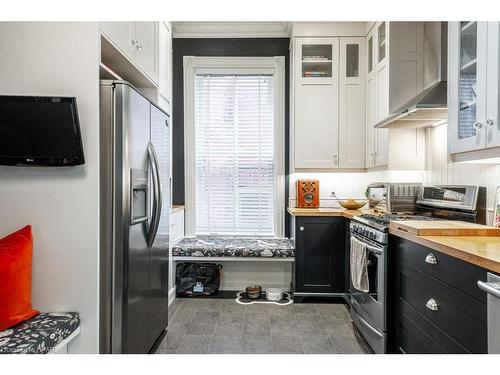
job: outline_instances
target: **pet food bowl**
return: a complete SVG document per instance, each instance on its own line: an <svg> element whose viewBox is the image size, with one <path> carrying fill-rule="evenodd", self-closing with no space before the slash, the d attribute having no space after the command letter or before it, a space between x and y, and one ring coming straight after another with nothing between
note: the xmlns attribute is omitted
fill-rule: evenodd
<svg viewBox="0 0 500 375"><path fill-rule="evenodd" d="M258 299L261 297L262 291L262 287L257 285L253 285L246 288L247 297L250 299Z"/></svg>
<svg viewBox="0 0 500 375"><path fill-rule="evenodd" d="M277 288L269 288L267 289L266 290L266 299L270 301L280 301L283 297L283 293L281 289Z"/></svg>

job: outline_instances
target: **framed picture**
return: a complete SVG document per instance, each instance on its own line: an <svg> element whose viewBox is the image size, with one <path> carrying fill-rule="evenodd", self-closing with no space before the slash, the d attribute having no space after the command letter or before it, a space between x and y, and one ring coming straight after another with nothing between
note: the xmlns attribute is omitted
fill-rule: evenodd
<svg viewBox="0 0 500 375"><path fill-rule="evenodd" d="M497 228L500 227L500 186L497 186L495 196L495 201L494 201L492 226Z"/></svg>

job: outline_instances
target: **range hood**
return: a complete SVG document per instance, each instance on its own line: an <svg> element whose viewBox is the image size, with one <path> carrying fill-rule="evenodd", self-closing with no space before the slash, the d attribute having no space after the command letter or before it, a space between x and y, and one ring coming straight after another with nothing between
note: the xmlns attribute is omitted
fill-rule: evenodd
<svg viewBox="0 0 500 375"><path fill-rule="evenodd" d="M436 126L447 122L447 27L447 22L441 23L441 48L440 71L440 80L436 82L400 107L387 117L381 121L375 124L375 128L422 128Z"/></svg>

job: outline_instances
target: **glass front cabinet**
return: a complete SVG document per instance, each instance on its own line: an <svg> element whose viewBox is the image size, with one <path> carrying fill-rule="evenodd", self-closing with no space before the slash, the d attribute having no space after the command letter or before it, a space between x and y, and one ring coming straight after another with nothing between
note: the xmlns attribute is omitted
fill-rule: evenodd
<svg viewBox="0 0 500 375"><path fill-rule="evenodd" d="M339 38L295 38L294 45L295 62L294 67L295 74L294 87L294 110L295 168L339 168L338 148L339 76Z"/></svg>
<svg viewBox="0 0 500 375"><path fill-rule="evenodd" d="M294 148L293 163L295 170L306 169L322 169L329 170L343 168L365 168L364 150L365 128L365 37L315 37L313 38L295 38L293 50L293 129Z"/></svg>
<svg viewBox="0 0 500 375"><path fill-rule="evenodd" d="M448 57L449 61L448 82L448 104L449 153L453 155L488 149L500 146L500 132L498 111L499 72L499 52L500 48L499 35L499 22L492 22L460 21L462 22L448 22Z"/></svg>

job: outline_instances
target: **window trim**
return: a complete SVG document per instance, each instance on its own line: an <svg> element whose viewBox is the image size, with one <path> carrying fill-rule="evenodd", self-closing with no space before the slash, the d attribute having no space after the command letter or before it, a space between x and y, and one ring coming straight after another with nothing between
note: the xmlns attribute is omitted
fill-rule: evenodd
<svg viewBox="0 0 500 375"><path fill-rule="evenodd" d="M275 145L274 150L275 166L274 170L275 184L275 194L274 237L280 238L284 237L285 231L285 113L285 56L265 57L206 57L184 56L183 61L184 95L184 133L185 185L185 226L186 236L195 236L196 216L195 209L196 205L195 172L195 117L194 110L195 106L194 99L195 73L260 73L273 74L275 98L274 108L275 124L274 139Z"/></svg>

